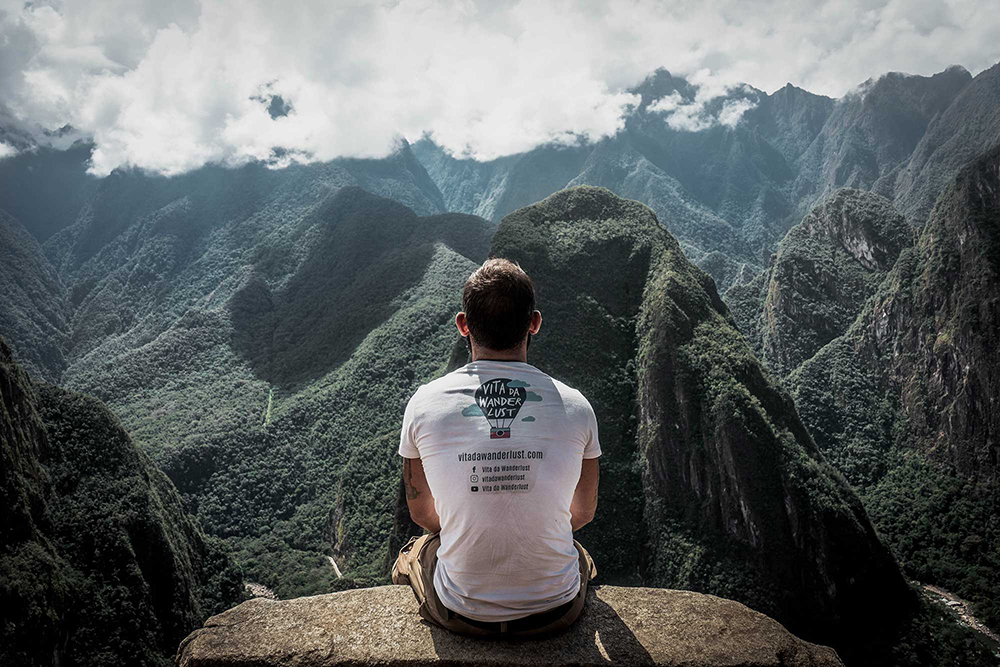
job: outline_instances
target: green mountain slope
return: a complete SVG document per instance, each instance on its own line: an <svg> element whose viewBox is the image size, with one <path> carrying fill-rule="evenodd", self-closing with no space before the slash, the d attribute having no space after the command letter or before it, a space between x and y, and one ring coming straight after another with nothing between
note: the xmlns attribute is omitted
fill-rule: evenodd
<svg viewBox="0 0 1000 667"><path fill-rule="evenodd" d="M913 637L911 624L928 615L908 586L845 479L825 461L798 416L791 400L766 374L735 327L710 278L685 258L677 241L665 231L649 208L600 188L582 187L562 191L505 217L494 236L491 253L518 260L535 281L545 325L531 347L532 363L585 392L597 411L602 438L602 494L597 519L580 535L598 560L603 580L699 590L737 599L776 618L799 635L834 645L850 664L877 664ZM937 650L917 637L918 653L927 658ZM611 275L601 267L616 266Z"/></svg>
<svg viewBox="0 0 1000 667"><path fill-rule="evenodd" d="M984 71L973 86L971 74L957 66L929 77L891 73L868 81L836 101L789 85L769 95L744 84L703 105L694 123L670 125L670 114L658 110L654 102L667 98L681 105L695 105L696 87L660 68L632 90L641 101L626 117L622 132L590 145L546 147L484 163L452 158L427 138L414 145L414 151L440 190L449 209L473 213L495 220L564 186L597 185L649 205L695 263L711 274L722 292L758 273L787 231L817 203L841 187L872 190L890 198L905 197L911 186L894 184L908 172L911 154L918 163L933 137L942 134L946 116L948 126L959 126L963 119L989 115L990 105L962 102L959 98L980 100L996 92ZM970 147L988 146L999 139L984 129L962 133L955 141ZM738 123L719 123L721 111L736 106L747 109ZM930 180L919 188L936 197L944 183Z"/></svg>
<svg viewBox="0 0 1000 667"><path fill-rule="evenodd" d="M923 225L935 201L961 168L983 151L1000 144L1000 63L977 75L942 113L932 121L926 133L915 148L911 157L893 180L889 179L882 189L891 190L900 209L914 224Z"/></svg>
<svg viewBox="0 0 1000 667"><path fill-rule="evenodd" d="M248 579L287 597L385 581L388 572L382 567L391 535L400 470L384 436L398 431L398 420L410 392L445 368L455 339L454 318L463 281L486 256L493 225L465 214L418 215L404 205L353 186L336 187L312 174L306 182L286 174L281 188L259 194L261 201L243 203L231 187L188 194L128 223L118 235L75 269L70 269L79 246L46 245L76 279L72 353L63 380L70 388L94 394L110 405L142 448L167 472L209 533L226 539ZM128 176L120 191L109 181L100 195L108 200L153 200L165 185L161 179ZM310 205L302 189L327 193ZM328 558L333 556L345 578L339 580ZM365 509L373 502L383 502L383 512Z"/></svg>
<svg viewBox="0 0 1000 667"><path fill-rule="evenodd" d="M38 243L18 221L0 209L0 292L4 296L0 300L0 321L3 333L10 340L20 362L34 375L49 381L57 381L66 365L65 357L70 343L70 324L71 312L67 292L55 270L44 256Z"/></svg>
<svg viewBox="0 0 1000 667"><path fill-rule="evenodd" d="M904 250L890 273L847 332L822 349L788 377L800 410L821 448L858 487L875 522L912 576L935 583L972 600L980 618L995 628L999 623L1000 522L1000 497L997 473L997 394L995 345L1000 329L996 295L1000 267L998 237L1000 202L1000 149L992 150L965 168L939 198L914 248Z"/></svg>
<svg viewBox="0 0 1000 667"><path fill-rule="evenodd" d="M868 192L846 188L837 191L810 212L782 241L770 267L751 283L734 286L726 295L727 304L734 309L737 321L763 362L782 378L812 356L823 346L846 331L893 265L902 250L912 245L912 230L886 198Z"/></svg>
<svg viewBox="0 0 1000 667"><path fill-rule="evenodd" d="M30 136L11 137L5 130L4 125L13 121L5 116L2 103L0 103L0 140L19 149L16 155L0 160L0 207L19 220L37 241L42 242L74 222L80 210L92 195L100 183L99 179L86 173L93 145L80 140L65 150L37 145Z"/></svg>
<svg viewBox="0 0 1000 667"><path fill-rule="evenodd" d="M238 572L215 540L208 539L186 512L174 486L133 444L114 416L97 400L48 385L35 385L11 358L11 350L0 340L0 393L3 399L0 420L2 475L3 538L0 545L0 661L6 665L66 664L81 665L125 664L170 665L177 642L205 619L242 599L242 585Z"/></svg>
<svg viewBox="0 0 1000 667"><path fill-rule="evenodd" d="M951 67L930 77L891 72L877 78L869 79L837 101L821 132L801 157L797 165L796 193L806 210L838 188L872 189L880 179L894 173L911 155L935 117L946 109L973 78L963 67Z"/></svg>

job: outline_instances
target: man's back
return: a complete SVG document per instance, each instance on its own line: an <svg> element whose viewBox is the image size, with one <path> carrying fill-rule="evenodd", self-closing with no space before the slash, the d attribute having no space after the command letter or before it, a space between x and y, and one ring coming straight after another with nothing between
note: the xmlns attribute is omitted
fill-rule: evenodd
<svg viewBox="0 0 1000 667"><path fill-rule="evenodd" d="M580 587L579 554L573 543L570 508L584 459L601 455L594 410L582 394L524 362L480 359L421 387L409 401L404 416L399 453L406 458L420 458L442 527L433 587L446 607L479 621L505 621L557 607L573 599Z"/></svg>

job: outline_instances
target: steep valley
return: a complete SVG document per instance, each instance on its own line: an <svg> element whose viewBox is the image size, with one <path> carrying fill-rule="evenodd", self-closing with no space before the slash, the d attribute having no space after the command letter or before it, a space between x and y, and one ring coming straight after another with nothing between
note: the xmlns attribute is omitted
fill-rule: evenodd
<svg viewBox="0 0 1000 667"><path fill-rule="evenodd" d="M992 629L1000 628L1000 481L997 476L1000 387L994 350L1000 337L1000 114L1000 65L974 76L957 66L927 78L889 72L835 100L788 85L769 94L743 84L710 103L706 113L746 107L736 123L678 130L655 104L666 97L693 103L697 87L661 68L632 90L642 99L616 136L480 162L448 154L427 137L380 160L345 159L273 169L254 163L236 169L212 166L169 178L121 168L101 180L80 175L85 145L62 155L38 150L1 163L0 218L0 386L3 398L4 551L0 551L0 593L67 656L97 646L84 612L95 604L124 628L114 659L169 665L170 643L240 597L244 582L283 599L385 583L394 551L414 532L401 491L397 433L404 405L417 387L469 360L453 324L465 278L490 254L517 259L534 279L545 325L528 350L531 363L583 391L597 410L603 448L600 510L579 536L599 561L600 583L686 589L731 598L769 615L808 641L833 645L848 665L995 664L994 658L906 579L953 590ZM9 623L3 629L23 664L54 664ZM114 552L106 568L95 555Z"/></svg>

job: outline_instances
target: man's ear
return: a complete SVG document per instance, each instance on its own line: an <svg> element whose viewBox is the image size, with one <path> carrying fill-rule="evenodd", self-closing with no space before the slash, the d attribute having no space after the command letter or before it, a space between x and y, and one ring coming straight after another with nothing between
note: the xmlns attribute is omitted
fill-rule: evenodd
<svg viewBox="0 0 1000 667"><path fill-rule="evenodd" d="M542 318L541 314L539 310L534 310L532 313L528 329L529 333L533 335L538 333L542 322Z"/></svg>
<svg viewBox="0 0 1000 667"><path fill-rule="evenodd" d="M461 336L465 337L469 337L469 328L467 324L465 312L458 312L455 319L456 326Z"/></svg>

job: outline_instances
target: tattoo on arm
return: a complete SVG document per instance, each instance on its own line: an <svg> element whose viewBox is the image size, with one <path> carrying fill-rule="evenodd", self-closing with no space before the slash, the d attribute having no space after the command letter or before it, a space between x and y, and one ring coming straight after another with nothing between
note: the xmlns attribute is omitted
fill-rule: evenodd
<svg viewBox="0 0 1000 667"><path fill-rule="evenodd" d="M412 485L412 468L410 459L404 459L403 470L403 474L406 497L409 500L415 499L421 492Z"/></svg>

